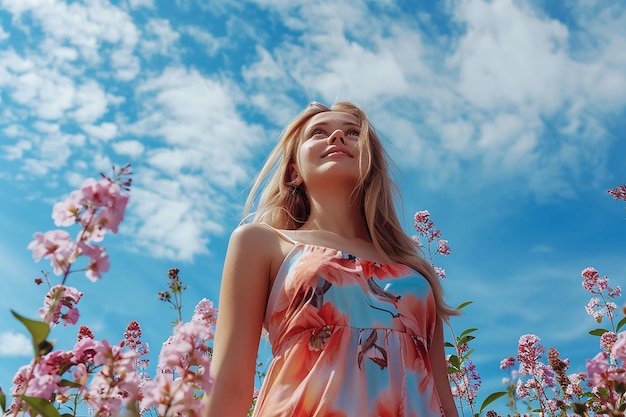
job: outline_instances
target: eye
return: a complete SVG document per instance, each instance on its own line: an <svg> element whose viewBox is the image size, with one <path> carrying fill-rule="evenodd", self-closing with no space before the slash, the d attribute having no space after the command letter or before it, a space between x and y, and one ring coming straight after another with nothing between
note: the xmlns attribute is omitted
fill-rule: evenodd
<svg viewBox="0 0 626 417"><path fill-rule="evenodd" d="M315 128L310 132L311 137L318 137L324 135L325 135L325 133L323 129L319 128Z"/></svg>
<svg viewBox="0 0 626 417"><path fill-rule="evenodd" d="M348 136L354 136L358 138L360 134L361 133L357 130L355 129L351 129L345 134Z"/></svg>

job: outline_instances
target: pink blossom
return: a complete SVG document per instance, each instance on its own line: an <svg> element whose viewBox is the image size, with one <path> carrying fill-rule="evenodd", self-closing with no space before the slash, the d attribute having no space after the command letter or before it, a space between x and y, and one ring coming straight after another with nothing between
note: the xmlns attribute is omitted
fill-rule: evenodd
<svg viewBox="0 0 626 417"><path fill-rule="evenodd" d="M126 407L135 400L138 394L139 378L135 368L137 353L132 351L122 351L121 346L113 346L103 339L95 348L94 365L101 367L94 377L83 397L86 403L94 410L96 415L117 415L122 406Z"/></svg>
<svg viewBox="0 0 626 417"><path fill-rule="evenodd" d="M603 386L607 378L607 373L610 366L607 357L608 357L606 352L600 352L592 359L586 361L586 365L587 375L591 380L590 385L598 387Z"/></svg>
<svg viewBox="0 0 626 417"><path fill-rule="evenodd" d="M57 324L62 320L64 325L76 323L79 317L78 309L74 306L81 300L83 293L72 287L57 285L49 290L45 297L43 307L38 310L38 313L44 322L49 323ZM62 311L63 307L67 310Z"/></svg>
<svg viewBox="0 0 626 417"><path fill-rule="evenodd" d="M102 277L102 272L108 272L110 268L109 256L106 254L105 249L97 245L90 245L80 241L79 246L82 255L89 257L89 263L86 269L85 275L93 282Z"/></svg>
<svg viewBox="0 0 626 417"><path fill-rule="evenodd" d="M611 348L611 352L612 356L621 361L626 361L626 332L621 332L617 335L617 339Z"/></svg>
<svg viewBox="0 0 626 417"><path fill-rule="evenodd" d="M540 339L535 335L527 334L521 336L519 340L517 358L520 363L520 372L534 376L537 369L537 362L545 352L545 348L539 343Z"/></svg>
<svg viewBox="0 0 626 417"><path fill-rule="evenodd" d="M96 341L92 338L88 337L83 337L78 340L73 347L73 351L76 362L81 363L93 363L94 357L97 352L99 348L100 342Z"/></svg>
<svg viewBox="0 0 626 417"><path fill-rule="evenodd" d="M436 252L441 254L445 256L449 256L451 252L451 250L448 244L447 240L440 239L437 243L438 245Z"/></svg>
<svg viewBox="0 0 626 417"><path fill-rule="evenodd" d="M584 390L582 384L587 378L586 374L582 372L577 373L568 375L569 385L567 386L566 393L571 396L579 397L583 394Z"/></svg>
<svg viewBox="0 0 626 417"><path fill-rule="evenodd" d="M100 215L95 219L100 227L110 230L114 233L117 233L119 225L123 219L124 213L129 197L121 193L122 189L119 185L109 179L103 178L98 181L90 178L84 181L81 191L87 207L92 207L96 209L101 209Z"/></svg>
<svg viewBox="0 0 626 417"><path fill-rule="evenodd" d="M77 222L80 214L84 207L82 201L82 193L79 191L74 191L63 201L57 202L53 207L52 217L56 226L62 227L71 226Z"/></svg>
<svg viewBox="0 0 626 417"><path fill-rule="evenodd" d="M443 268L435 267L434 268L435 272L437 276L441 279L445 279L447 278L445 270Z"/></svg>
<svg viewBox="0 0 626 417"><path fill-rule="evenodd" d="M216 320L217 309L213 307L213 302L204 298L196 305L191 321L201 321L205 323L210 326L214 325Z"/></svg>
<svg viewBox="0 0 626 417"><path fill-rule="evenodd" d="M59 371L68 366L73 364L73 354L69 352L58 350L49 353L41 358L38 365L38 374L54 374L59 373Z"/></svg>
<svg viewBox="0 0 626 417"><path fill-rule="evenodd" d="M599 306L600 302L600 298L596 297L592 297L587 304L585 308L587 313L590 315L594 315L595 311L595 308Z"/></svg>
<svg viewBox="0 0 626 417"><path fill-rule="evenodd" d="M617 200L626 200L626 185L623 184L619 186L608 190L607 191L608 193L613 196Z"/></svg>
<svg viewBox="0 0 626 417"><path fill-rule="evenodd" d="M418 211L414 216L414 221L417 223L423 223L428 221L430 216L430 214L428 210L421 210L423 211Z"/></svg>
<svg viewBox="0 0 626 417"><path fill-rule="evenodd" d="M610 331L603 333L601 337L600 338L600 347L606 351L609 352L611 351L612 347L617 340L617 335L613 332Z"/></svg>
<svg viewBox="0 0 626 417"><path fill-rule="evenodd" d="M43 233L34 233L35 240L28 245L28 249L32 250L35 262L39 262L43 258L47 259L50 258L53 271L55 275L60 275L67 272L70 266L75 260L77 254L75 245L68 233L62 230L54 230Z"/></svg>
<svg viewBox="0 0 626 417"><path fill-rule="evenodd" d="M181 377L175 379L166 374L159 374L154 380L146 382L144 389L145 394L140 403L140 407L144 409L156 407L160 417L172 417L181 415L200 416L203 405L201 399L196 397L196 393L192 384L188 383Z"/></svg>
<svg viewBox="0 0 626 417"><path fill-rule="evenodd" d="M508 358L503 359L500 363L500 369L504 370L512 367L515 366L515 359L513 356L509 356Z"/></svg>
<svg viewBox="0 0 626 417"><path fill-rule="evenodd" d="M601 277L595 269L591 267L583 269L582 273L583 281L582 286L588 291L594 294L599 294L603 291L608 289L608 276Z"/></svg>

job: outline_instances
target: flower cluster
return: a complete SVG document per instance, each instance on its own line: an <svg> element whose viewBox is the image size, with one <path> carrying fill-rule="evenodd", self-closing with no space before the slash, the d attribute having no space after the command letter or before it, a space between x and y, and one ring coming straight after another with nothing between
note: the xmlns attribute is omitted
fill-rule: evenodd
<svg viewBox="0 0 626 417"><path fill-rule="evenodd" d="M609 277L600 275L595 268L589 267L583 270L581 274L583 278L582 284L583 288L595 295L590 300L586 306L586 310L589 315L593 316L597 323L601 323L603 318L607 318L613 326L614 313L617 308L616 303L610 300L621 295L621 289L618 285L614 288L609 287Z"/></svg>
<svg viewBox="0 0 626 417"><path fill-rule="evenodd" d="M533 410L532 403L537 402L543 415L560 415L568 410L572 403L583 397L584 391L583 383L587 376L583 373L567 373L570 363L569 359L561 359L558 351L552 347L548 349L547 363L542 362L546 349L540 342L540 338L532 334L521 335L519 340L517 358L510 356L501 361L500 368L510 373L510 378L506 378L502 381L509 387L509 407L517 414L516 400L520 399L527 404L529 410ZM514 369L517 362L519 364L518 368Z"/></svg>
<svg viewBox="0 0 626 417"><path fill-rule="evenodd" d="M175 416L180 415L201 416L202 404L198 392L207 392L211 387L208 370L210 365L211 349L208 342L212 341L216 312L211 301L203 299L196 306L192 320L186 323L180 323L175 327L173 335L164 343L159 356L159 361L156 378L146 382L142 389L143 395L139 406L144 411L154 407L157 411L159 416Z"/></svg>
<svg viewBox="0 0 626 417"><path fill-rule="evenodd" d="M420 248L426 248L431 262L438 276L442 279L446 278L445 270L436 266L432 263L433 255L440 254L444 256L449 256L451 252L448 242L448 240L441 239L441 230L435 227L433 222L430 218L430 214L427 210L417 211L414 217L414 229L419 234L413 237L413 241L415 241ZM434 242L436 246L433 254L432 246ZM426 239L426 244L422 243L421 238Z"/></svg>
<svg viewBox="0 0 626 417"><path fill-rule="evenodd" d="M527 404L531 411L533 402L539 404L539 409L546 415L561 415L571 409L581 415L587 415L591 412L613 415L619 415L626 406L624 395L626 384L626 333L618 331L626 324L626 318L615 326L616 304L610 300L621 295L620 287L610 288L608 277L602 276L592 267L582 270L583 288L595 295L586 306L587 311L600 324L604 318L609 319L611 330L603 329L592 330L590 334L599 336L601 352L592 359L587 361L586 372L566 373L570 365L569 359L559 359L559 352L554 348L548 349L548 363L541 362L546 350L536 335L523 335L519 341L517 358L519 369L512 369L517 361L511 356L501 362L500 368L509 372L512 380L507 378L503 381L509 388L509 407L516 413L516 400L520 399Z"/></svg>
<svg viewBox="0 0 626 417"><path fill-rule="evenodd" d="M464 400L469 404L473 403L477 396L482 380L473 362L469 357L469 347L466 342L458 346L458 351L464 359L462 362L457 361L455 355L447 355L447 361L449 370L448 375L452 383L451 390L454 397Z"/></svg>
<svg viewBox="0 0 626 417"><path fill-rule="evenodd" d="M592 390L592 394L584 405L585 410L610 410L611 415L624 415L622 414L613 414L613 412L622 412L626 407L625 387L626 385L626 333L623 332L618 335L609 352L604 351L600 352L593 358L587 361L586 367L587 375L589 379L588 383Z"/></svg>
<svg viewBox="0 0 626 417"><path fill-rule="evenodd" d="M608 190L606 191L611 195L617 200L626 200L626 185L624 184L623 184L619 186Z"/></svg>
<svg viewBox="0 0 626 417"><path fill-rule="evenodd" d="M122 406L127 407L130 401L135 400L138 383L135 364L136 352L129 350L123 350L121 345L112 346L105 340L99 341L95 340L92 331L81 325L75 345L71 350L65 351L61 350L53 351L39 357L31 363L20 368L14 378L11 393L14 398L9 408L10 414L15 415L21 411L33 415L32 405L39 399L49 403L55 402L60 405L65 404L79 396L84 400L94 416L107 416L116 415ZM76 394L72 394L71 390L75 390Z"/></svg>
<svg viewBox="0 0 626 417"><path fill-rule="evenodd" d="M55 204L52 213L52 217L57 227L67 227L79 223L82 227L77 237L73 239L67 231L60 229L34 234L35 239L27 246L33 253L34 260L49 259L55 275L63 275L62 286L70 272L70 266L74 264L78 258L82 256L87 258L87 265L84 270L87 278L94 281L102 277L102 273L108 271L110 267L109 258L105 250L93 242L101 242L107 231L116 234L123 218L129 195L123 191L128 191L131 183L130 174L130 165L126 165L114 173L114 177L110 178L103 175L99 181L92 178L85 180L81 188L71 193L65 200Z"/></svg>

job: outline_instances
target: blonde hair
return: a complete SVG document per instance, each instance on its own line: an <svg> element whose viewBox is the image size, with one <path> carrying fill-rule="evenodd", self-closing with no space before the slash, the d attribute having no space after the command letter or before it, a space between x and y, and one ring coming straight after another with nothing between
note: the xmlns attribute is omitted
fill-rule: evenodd
<svg viewBox="0 0 626 417"><path fill-rule="evenodd" d="M433 266L422 257L417 245L403 230L397 216L394 203L394 196L397 192L397 186L389 176L388 157L376 132L363 111L354 104L347 102L337 102L329 108L313 101L289 124L283 132L280 140L272 152L253 184L244 209L244 218L248 217L259 189L264 185L258 200L257 210L252 217L252 222L258 223L263 222L279 229L296 230L307 220L309 213L309 203L305 192L299 187L294 187L291 183L289 166L296 160L298 148L303 139L304 129L310 118L319 113L329 111L343 112L356 116L361 126L359 143L365 156L365 164L362 176L354 191L362 198L361 208L372 241L377 250L393 261L411 267L423 275L429 282L435 297L438 313L446 321L450 315L459 315L458 311L448 306L443 299L443 290Z"/></svg>

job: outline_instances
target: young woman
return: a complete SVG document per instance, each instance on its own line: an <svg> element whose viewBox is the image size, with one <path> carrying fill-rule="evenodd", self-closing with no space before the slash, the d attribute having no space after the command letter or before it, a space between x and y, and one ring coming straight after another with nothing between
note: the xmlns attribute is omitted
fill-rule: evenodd
<svg viewBox="0 0 626 417"><path fill-rule="evenodd" d="M328 108L312 102L288 127L261 172L247 201L246 214L262 189L253 221L236 228L231 237L224 265L211 374L215 382L205 401L207 417L244 417L249 412L261 328L267 329L274 357L257 400L254 417L458 416L448 382L444 348L442 320L456 313L444 303L441 286L432 267L420 255L415 243L403 232L395 211L393 197L394 185L389 177L386 154L365 113L353 104L342 102Z"/></svg>

